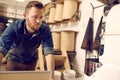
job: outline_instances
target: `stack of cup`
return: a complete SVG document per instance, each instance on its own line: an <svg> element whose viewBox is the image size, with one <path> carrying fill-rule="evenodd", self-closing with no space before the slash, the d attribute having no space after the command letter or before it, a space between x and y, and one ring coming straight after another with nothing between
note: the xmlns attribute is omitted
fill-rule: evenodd
<svg viewBox="0 0 120 80"><path fill-rule="evenodd" d="M63 79L66 80L76 80L75 76L76 74L77 73L73 70L66 70L64 71L63 72Z"/></svg>
<svg viewBox="0 0 120 80"><path fill-rule="evenodd" d="M54 80L61 80L61 76L62 76L61 72L57 71L54 71Z"/></svg>

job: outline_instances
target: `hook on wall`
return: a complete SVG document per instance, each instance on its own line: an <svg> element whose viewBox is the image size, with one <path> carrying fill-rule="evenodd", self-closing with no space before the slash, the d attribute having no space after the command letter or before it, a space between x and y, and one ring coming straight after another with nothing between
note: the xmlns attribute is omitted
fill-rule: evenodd
<svg viewBox="0 0 120 80"><path fill-rule="evenodd" d="M92 16L94 20L94 9L99 8L105 6L104 4L102 5L101 5L94 7L92 3L90 3L91 6L93 10L93 12Z"/></svg>
<svg viewBox="0 0 120 80"><path fill-rule="evenodd" d="M90 3L93 9L94 9L105 6L104 4L102 5L101 5L94 7L92 3Z"/></svg>

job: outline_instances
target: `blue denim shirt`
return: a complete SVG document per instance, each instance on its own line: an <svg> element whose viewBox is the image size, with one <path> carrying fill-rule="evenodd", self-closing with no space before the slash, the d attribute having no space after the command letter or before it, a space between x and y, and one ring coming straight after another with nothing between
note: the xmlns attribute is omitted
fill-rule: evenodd
<svg viewBox="0 0 120 80"><path fill-rule="evenodd" d="M40 45L41 43L42 45L44 55L46 55L50 53L53 53L53 42L51 32L49 27L44 23L42 23L38 31L37 31L32 35L28 34L27 29L26 31L25 20L18 20L10 24L2 34L0 37L0 52L1 52L5 55L9 52L12 54L8 54L12 57L11 59L13 59L13 57L16 57L24 60L24 58L26 58L30 59L30 58L35 56L37 52L36 51L37 49Z"/></svg>

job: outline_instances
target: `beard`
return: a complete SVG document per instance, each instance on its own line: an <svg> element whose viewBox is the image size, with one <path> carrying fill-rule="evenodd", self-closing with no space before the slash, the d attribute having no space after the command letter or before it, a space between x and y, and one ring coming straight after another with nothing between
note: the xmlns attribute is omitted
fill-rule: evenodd
<svg viewBox="0 0 120 80"><path fill-rule="evenodd" d="M38 30L40 28L41 24L42 23L34 23L34 25L31 23L29 19L26 19L26 23L29 28L34 32Z"/></svg>
<svg viewBox="0 0 120 80"><path fill-rule="evenodd" d="M32 30L37 31L38 30L40 25L36 24L35 25L31 26L33 25L27 26L30 27Z"/></svg>

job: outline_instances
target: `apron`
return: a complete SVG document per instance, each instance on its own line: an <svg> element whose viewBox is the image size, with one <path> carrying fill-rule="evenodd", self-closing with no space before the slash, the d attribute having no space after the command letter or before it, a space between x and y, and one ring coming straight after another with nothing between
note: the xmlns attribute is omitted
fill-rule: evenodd
<svg viewBox="0 0 120 80"><path fill-rule="evenodd" d="M37 40L38 39L40 38L39 34L36 39L35 37L36 40L30 40L33 42L29 42L28 38L27 40L24 33L24 35L22 37L20 44L15 48L11 49L8 53L8 60L12 60L12 61L21 63L28 64L36 62L38 58L38 52L37 47L39 47L41 41ZM39 42L36 42L36 45L34 41L37 41Z"/></svg>

